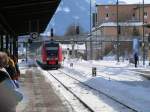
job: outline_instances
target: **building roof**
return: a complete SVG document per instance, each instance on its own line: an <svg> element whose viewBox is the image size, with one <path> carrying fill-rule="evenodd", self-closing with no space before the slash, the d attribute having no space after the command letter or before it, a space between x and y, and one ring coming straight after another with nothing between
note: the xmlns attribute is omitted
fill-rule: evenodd
<svg viewBox="0 0 150 112"><path fill-rule="evenodd" d="M142 7L142 3L140 4L117 4L120 6L137 6L141 5ZM117 6L115 3L113 4L96 4L97 8L99 6ZM145 7L150 6L150 4L144 4Z"/></svg>
<svg viewBox="0 0 150 112"><path fill-rule="evenodd" d="M74 44L74 50L86 50L85 44ZM67 50L69 48L71 51L72 49L72 44L61 44L63 50Z"/></svg>
<svg viewBox="0 0 150 112"><path fill-rule="evenodd" d="M118 23L120 26L127 27L132 27L137 26L135 27L142 26L143 26L143 22L120 22ZM98 27L98 28L105 27L116 27L117 25L117 23L115 22L105 22L107 23L103 23L99 26Z"/></svg>
<svg viewBox="0 0 150 112"><path fill-rule="evenodd" d="M29 32L33 32L39 30L39 32L43 32L47 26L47 25L55 12L60 2L60 0L0 0L0 27L3 27L0 29L5 29L5 31L10 32L12 32L19 35L24 34L28 34Z"/></svg>

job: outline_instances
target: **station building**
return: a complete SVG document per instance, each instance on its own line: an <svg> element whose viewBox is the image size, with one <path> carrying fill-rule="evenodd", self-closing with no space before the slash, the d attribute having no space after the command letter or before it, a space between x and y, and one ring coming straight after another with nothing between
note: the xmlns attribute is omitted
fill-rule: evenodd
<svg viewBox="0 0 150 112"><path fill-rule="evenodd" d="M138 38L141 42L143 38L143 21L145 25L146 24L150 24L150 4L144 4L144 14L143 11L143 5L141 4L119 4L118 7L118 15L119 35L119 55L122 56L126 54L128 58L130 54L131 56L132 50L132 41L134 38ZM108 4L106 5L96 5L96 14L93 14L93 23L92 36L92 40L97 40L97 37L99 41L98 43L98 47L95 46L97 46L94 42L92 43L94 50L93 48L92 52L97 52L97 56L96 53L93 53L95 58L93 59L98 59L101 57L108 55L115 55L117 51L116 49L117 33L117 5L115 4ZM150 33L150 29L146 27L144 27L144 38L146 43L148 40L148 36ZM89 50L92 48L88 48ZM149 47L145 48L148 49L148 48ZM144 17L144 21L143 19Z"/></svg>
<svg viewBox="0 0 150 112"><path fill-rule="evenodd" d="M133 29L137 29L140 36L142 36L143 32L143 15L144 17L144 24L149 24L150 22L150 4L145 4L144 7L144 16L143 13L143 8L142 4L119 4L118 7L118 20L121 31L120 29L120 35L122 35L124 37L128 37L133 35ZM111 5L97 5L97 29L101 31L100 32L102 36L110 37L116 37L117 35L117 5L113 4ZM150 30L147 28L145 28L145 30L144 34L147 35L150 33Z"/></svg>

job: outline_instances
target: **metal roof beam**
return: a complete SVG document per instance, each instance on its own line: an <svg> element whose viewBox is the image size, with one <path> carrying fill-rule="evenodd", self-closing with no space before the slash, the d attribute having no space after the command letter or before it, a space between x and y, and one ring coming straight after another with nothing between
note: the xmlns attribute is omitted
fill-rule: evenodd
<svg viewBox="0 0 150 112"><path fill-rule="evenodd" d="M40 2L30 3L20 4L16 5L12 5L3 7L3 9L8 9L19 8L28 7L40 5L50 4L57 3L53 1L42 1L44 2Z"/></svg>
<svg viewBox="0 0 150 112"><path fill-rule="evenodd" d="M3 27L3 28L7 30L7 32L11 32L17 34L27 33L28 31L28 22L29 20L33 21L38 19L40 21L39 26L40 24L40 31L38 32L43 32L52 16L55 12L61 0L1 0L0 3L0 23Z"/></svg>
<svg viewBox="0 0 150 112"><path fill-rule="evenodd" d="M10 32L14 33L14 32L8 23L5 17L0 13L0 20L1 24L3 27L4 28L8 30Z"/></svg>

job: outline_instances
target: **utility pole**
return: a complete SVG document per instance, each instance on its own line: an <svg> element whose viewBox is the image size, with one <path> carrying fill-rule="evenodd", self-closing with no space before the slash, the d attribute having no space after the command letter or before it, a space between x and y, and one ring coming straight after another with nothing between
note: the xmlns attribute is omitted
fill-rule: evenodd
<svg viewBox="0 0 150 112"><path fill-rule="evenodd" d="M98 22L97 14L98 16L97 11L98 13L97 9L96 2L95 0L95 18L94 16L95 20L95 25L96 37L96 41L97 41L95 46L96 48L96 52L98 52L98 54L96 54L96 57L99 56L99 48L98 44L99 46L98 42L99 44L98 37L98 25L97 20ZM94 33L94 35L95 35L95 34Z"/></svg>
<svg viewBox="0 0 150 112"><path fill-rule="evenodd" d="M50 36L52 41L54 38L53 39L54 35L54 31L52 27L50 30Z"/></svg>
<svg viewBox="0 0 150 112"><path fill-rule="evenodd" d="M143 41L142 45L143 49L143 65L145 65L145 39L144 36L145 38L145 34L144 21L144 13L145 15L144 10L144 0L143 1Z"/></svg>
<svg viewBox="0 0 150 112"><path fill-rule="evenodd" d="M92 26L91 22L92 18L91 20L92 7L92 0L90 0L90 58L92 61L93 57L93 52L92 39Z"/></svg>
<svg viewBox="0 0 150 112"><path fill-rule="evenodd" d="M119 3L118 0L117 1L117 60L119 63L119 25L118 18L119 16L118 11L118 7Z"/></svg>
<svg viewBox="0 0 150 112"><path fill-rule="evenodd" d="M71 40L72 48L72 59L76 58L75 57L75 46L74 39Z"/></svg>
<svg viewBox="0 0 150 112"><path fill-rule="evenodd" d="M28 42L25 42L26 52L26 64L28 60Z"/></svg>
<svg viewBox="0 0 150 112"><path fill-rule="evenodd" d="M139 7L138 5L139 11L139 22L141 22L141 3L139 1Z"/></svg>

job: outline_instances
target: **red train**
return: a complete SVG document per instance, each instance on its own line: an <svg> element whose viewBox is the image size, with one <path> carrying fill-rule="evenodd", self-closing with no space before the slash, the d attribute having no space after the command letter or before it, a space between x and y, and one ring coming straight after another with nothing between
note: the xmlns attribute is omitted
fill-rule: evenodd
<svg viewBox="0 0 150 112"><path fill-rule="evenodd" d="M61 67L61 65L63 58L62 52L62 48L59 43L58 43L54 41L46 41L48 42L44 42L41 47L37 50L37 57L36 59L39 64L44 68L55 68L57 69Z"/></svg>

